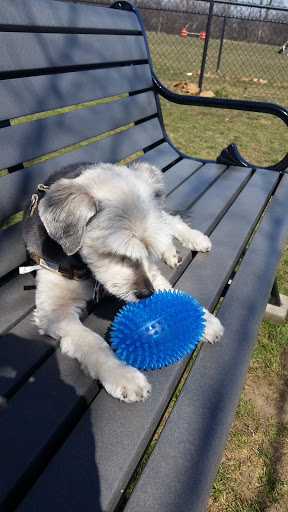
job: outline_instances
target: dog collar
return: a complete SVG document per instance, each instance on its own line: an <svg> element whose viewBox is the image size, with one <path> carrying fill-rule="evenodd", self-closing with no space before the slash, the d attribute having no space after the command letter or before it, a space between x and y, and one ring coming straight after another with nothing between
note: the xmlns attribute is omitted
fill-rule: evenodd
<svg viewBox="0 0 288 512"><path fill-rule="evenodd" d="M61 266L54 262L48 261L38 254L33 252L29 254L30 258L40 267L51 272L62 275L62 276L71 280L75 280L77 281L82 280L86 280L91 277L91 273L86 264L82 264L84 265L77 267ZM37 267L30 267L31 271L37 269Z"/></svg>

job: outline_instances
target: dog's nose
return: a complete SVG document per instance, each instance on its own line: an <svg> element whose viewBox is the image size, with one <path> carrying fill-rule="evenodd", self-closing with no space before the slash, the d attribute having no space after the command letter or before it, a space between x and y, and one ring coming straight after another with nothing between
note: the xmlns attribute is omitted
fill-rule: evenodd
<svg viewBox="0 0 288 512"><path fill-rule="evenodd" d="M141 299L147 298L151 296L153 294L155 290L152 285L151 286L143 288L144 289L138 290L135 294L136 298L140 300Z"/></svg>

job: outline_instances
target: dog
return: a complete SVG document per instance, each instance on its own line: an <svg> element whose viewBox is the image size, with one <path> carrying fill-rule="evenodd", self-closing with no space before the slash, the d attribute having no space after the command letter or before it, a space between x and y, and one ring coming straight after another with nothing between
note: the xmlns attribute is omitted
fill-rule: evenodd
<svg viewBox="0 0 288 512"><path fill-rule="evenodd" d="M132 302L152 295L155 290L171 290L171 285L161 273L155 261L161 259L172 268L178 268L181 264L181 256L173 244L173 236L186 247L194 251L210 252L211 246L209 238L200 232L189 227L177 213L173 215L164 208L165 191L163 175L159 169L147 163L140 162L125 166L103 163L81 163L68 166L53 173L38 189L24 211L23 234L28 253L37 264L35 321L41 334L46 334L60 341L61 352L79 361L83 369L94 379L98 379L110 395L125 402L143 401L150 393L150 385L146 377L137 369L119 361L110 347L101 336L84 326L79 317L93 293L93 276L111 294L122 300ZM203 340L213 343L221 337L223 329L218 319L205 310L205 328Z"/></svg>

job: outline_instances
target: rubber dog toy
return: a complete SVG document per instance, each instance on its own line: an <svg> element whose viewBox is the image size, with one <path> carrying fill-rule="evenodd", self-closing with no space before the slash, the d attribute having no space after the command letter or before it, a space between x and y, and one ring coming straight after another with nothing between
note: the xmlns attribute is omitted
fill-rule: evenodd
<svg viewBox="0 0 288 512"><path fill-rule="evenodd" d="M184 292L173 290L156 292L151 296L138 302L128 303L117 313L111 326L111 345L120 361L140 369L157 369L172 364L188 354L195 348L201 338L205 328L204 310L194 298Z"/></svg>

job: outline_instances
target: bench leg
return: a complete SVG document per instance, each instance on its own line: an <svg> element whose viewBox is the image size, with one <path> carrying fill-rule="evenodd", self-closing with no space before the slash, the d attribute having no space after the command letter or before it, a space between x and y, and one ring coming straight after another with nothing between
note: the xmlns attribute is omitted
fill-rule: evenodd
<svg viewBox="0 0 288 512"><path fill-rule="evenodd" d="M275 306L281 306L281 301L279 292L278 287L277 280L276 278L273 284L270 296L268 303Z"/></svg>
<svg viewBox="0 0 288 512"><path fill-rule="evenodd" d="M275 279L271 292L270 296L265 312L264 316L264 320L268 320L272 323L276 325L280 325L284 323L287 315L288 309L288 297L279 293L277 284L277 280Z"/></svg>

